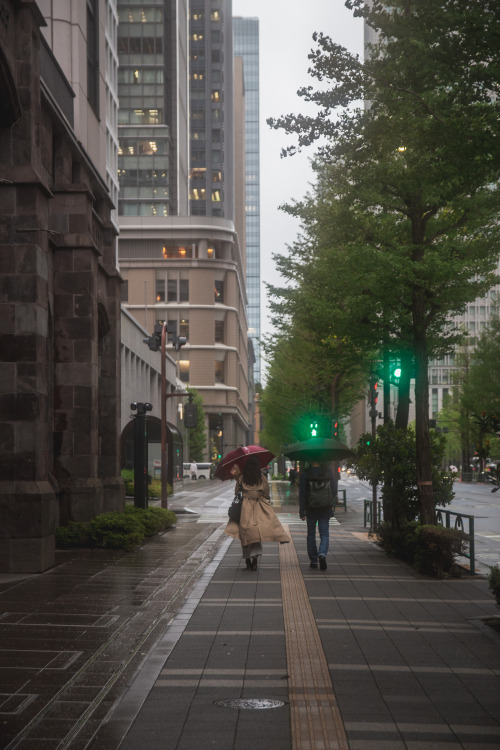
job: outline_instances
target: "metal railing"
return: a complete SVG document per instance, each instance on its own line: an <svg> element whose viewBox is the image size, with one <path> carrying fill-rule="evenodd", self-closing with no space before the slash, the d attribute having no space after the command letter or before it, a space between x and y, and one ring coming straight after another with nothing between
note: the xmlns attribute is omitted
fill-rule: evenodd
<svg viewBox="0 0 500 750"><path fill-rule="evenodd" d="M436 523L447 528L453 528L463 532L466 536L469 543L469 552L463 555L469 559L469 565L470 575L475 575L475 550L474 527L474 516L456 512L443 508L436 508ZM373 500L364 499L364 527L372 526ZM382 502L378 501L377 505L378 525L383 519L383 515ZM468 531L465 530L464 519L468 519ZM453 527L451 524L451 516L455 518Z"/></svg>
<svg viewBox="0 0 500 750"><path fill-rule="evenodd" d="M372 527L373 500L364 499L364 527L368 526ZM378 501L377 504L377 520L379 525L383 520L383 511L382 502Z"/></svg>
<svg viewBox="0 0 500 750"><path fill-rule="evenodd" d="M447 528L453 528L466 534L469 545L469 553L464 555L469 559L469 567L471 575L475 575L475 551L474 528L474 516L455 512L442 508L436 508L436 522L441 525ZM464 519L468 519L468 531L465 531L464 524ZM451 516L455 517L454 525L451 527Z"/></svg>

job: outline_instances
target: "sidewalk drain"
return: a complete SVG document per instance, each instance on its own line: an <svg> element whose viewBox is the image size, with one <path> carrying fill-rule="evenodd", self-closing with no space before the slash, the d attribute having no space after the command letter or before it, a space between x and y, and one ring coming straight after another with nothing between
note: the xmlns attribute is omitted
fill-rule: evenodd
<svg viewBox="0 0 500 750"><path fill-rule="evenodd" d="M243 698L239 699L222 699L214 701L214 705L221 707L240 709L265 709L278 708L284 706L284 702L276 699L248 699Z"/></svg>

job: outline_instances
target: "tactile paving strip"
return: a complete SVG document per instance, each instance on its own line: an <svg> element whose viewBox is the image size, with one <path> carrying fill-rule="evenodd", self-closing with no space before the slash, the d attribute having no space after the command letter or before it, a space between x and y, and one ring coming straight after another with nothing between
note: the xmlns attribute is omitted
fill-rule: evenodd
<svg viewBox="0 0 500 750"><path fill-rule="evenodd" d="M345 750L349 748L343 723L333 689L327 663L314 617L312 612L294 544L282 544L279 549L286 642L289 694L292 731L292 750L312 750L318 748L325 750Z"/></svg>

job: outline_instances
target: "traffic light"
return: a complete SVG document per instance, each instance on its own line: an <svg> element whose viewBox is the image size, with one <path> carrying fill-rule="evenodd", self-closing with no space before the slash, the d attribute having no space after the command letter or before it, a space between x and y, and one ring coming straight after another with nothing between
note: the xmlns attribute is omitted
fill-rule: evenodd
<svg viewBox="0 0 500 750"><path fill-rule="evenodd" d="M187 343L187 337L181 337L175 336L173 340L173 344L176 351L179 351L182 346Z"/></svg>
<svg viewBox="0 0 500 750"><path fill-rule="evenodd" d="M401 376L402 372L401 361L397 359L392 361L391 360L391 365L390 382L398 386Z"/></svg>
<svg viewBox="0 0 500 750"><path fill-rule="evenodd" d="M145 339L142 340L147 344L151 351L159 351L161 346L161 342L162 332L163 326L161 322L157 322L154 326L154 331L152 335Z"/></svg>
<svg viewBox="0 0 500 750"><path fill-rule="evenodd" d="M333 437L338 437L338 420L334 419L333 420Z"/></svg>
<svg viewBox="0 0 500 750"><path fill-rule="evenodd" d="M311 437L316 437L318 433L318 426L317 422L312 422L310 426Z"/></svg>
<svg viewBox="0 0 500 750"><path fill-rule="evenodd" d="M147 344L150 350L155 351L159 351L161 343L161 338L159 341L157 336L153 333L152 335L147 338L143 339L143 342Z"/></svg>
<svg viewBox="0 0 500 750"><path fill-rule="evenodd" d="M373 375L370 379L370 387L369 398L371 409L375 409L377 404L378 398L378 381Z"/></svg>

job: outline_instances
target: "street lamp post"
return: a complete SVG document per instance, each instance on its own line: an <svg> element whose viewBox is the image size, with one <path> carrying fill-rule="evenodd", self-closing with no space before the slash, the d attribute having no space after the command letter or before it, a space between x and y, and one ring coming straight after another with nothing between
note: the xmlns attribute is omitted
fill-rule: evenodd
<svg viewBox="0 0 500 750"><path fill-rule="evenodd" d="M167 463L167 424L166 407L168 398L180 398L189 397L191 402L192 395L188 393L166 393L166 353L167 333L171 331L174 335L174 346L177 352L186 341L185 337L177 337L176 332L172 328L172 324L167 324L164 320L161 330L161 507L167 509L168 507L168 486Z"/></svg>
<svg viewBox="0 0 500 750"><path fill-rule="evenodd" d="M152 351L157 351L160 347L161 359L161 474L161 508L168 508L168 487L167 464L167 429L166 406L168 398L178 398L189 397L191 402L192 396L188 393L166 393L166 352L167 334L171 333L175 350L179 352L180 348L187 342L187 338L183 337L177 336L177 326L176 322L157 321L154 327L154 333L146 339L143 340L149 347Z"/></svg>

